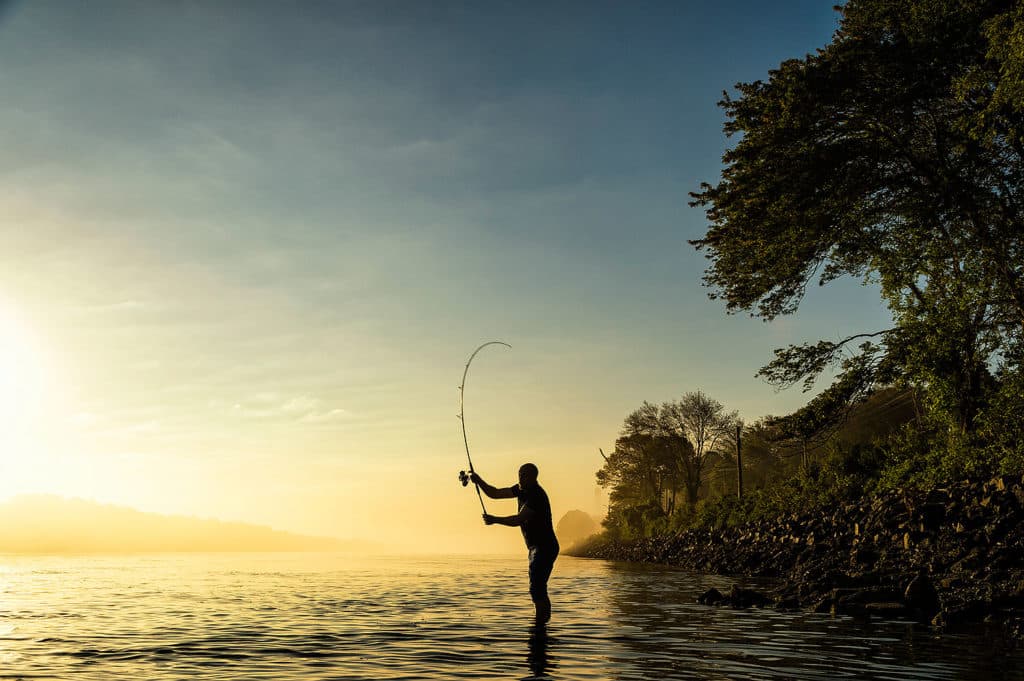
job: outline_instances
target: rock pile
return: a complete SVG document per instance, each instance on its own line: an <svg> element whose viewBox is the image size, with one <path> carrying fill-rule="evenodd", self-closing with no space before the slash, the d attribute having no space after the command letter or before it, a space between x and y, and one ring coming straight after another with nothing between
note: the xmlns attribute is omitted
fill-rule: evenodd
<svg viewBox="0 0 1024 681"><path fill-rule="evenodd" d="M616 560L668 563L704 572L778 578L783 584L769 599L774 607L811 609L818 612L910 618L947 628L978 621L1000 622L1017 637L1024 635L1024 477L1015 474L984 481L966 481L937 489L892 491L866 501L724 529L692 529L673 535L630 542L593 542L575 555ZM737 588L730 595L708 592L701 598L705 603L737 606L758 605L762 600Z"/></svg>

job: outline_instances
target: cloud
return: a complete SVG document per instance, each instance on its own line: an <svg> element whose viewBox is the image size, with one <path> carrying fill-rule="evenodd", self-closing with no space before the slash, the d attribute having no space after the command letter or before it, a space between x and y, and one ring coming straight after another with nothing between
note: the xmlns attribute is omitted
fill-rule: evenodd
<svg viewBox="0 0 1024 681"><path fill-rule="evenodd" d="M285 396L275 392L260 392L243 401L237 402L230 407L232 411L243 418L261 421L283 423L327 424L342 421L352 416L351 411L335 406L325 405L324 400L308 395Z"/></svg>
<svg viewBox="0 0 1024 681"><path fill-rule="evenodd" d="M125 300L107 303L79 306L75 310L88 313L123 312L131 312L143 310L152 307L152 303L147 303L137 300Z"/></svg>
<svg viewBox="0 0 1024 681"><path fill-rule="evenodd" d="M300 421L304 423L326 423L347 420L352 416L351 412L339 408L336 408L321 412L310 412L301 417Z"/></svg>

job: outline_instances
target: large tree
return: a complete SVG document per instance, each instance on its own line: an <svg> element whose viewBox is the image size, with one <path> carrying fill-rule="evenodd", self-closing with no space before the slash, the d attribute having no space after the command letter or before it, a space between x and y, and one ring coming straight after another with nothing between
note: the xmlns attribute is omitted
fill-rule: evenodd
<svg viewBox="0 0 1024 681"><path fill-rule="evenodd" d="M1024 335L1024 109L1020 96L1024 91L1024 11L1016 0L849 0L841 9L841 24L831 43L814 54L784 62L763 81L737 85L738 96L725 96L726 133L740 139L723 157L725 168L718 184L703 184L692 204L704 207L711 224L704 238L692 242L711 259L704 281L731 311L745 310L769 320L796 310L809 283L825 284L846 275L876 283L895 320L892 329L871 329L846 339L783 349L761 373L781 385L810 378L847 356L847 368L839 379L852 399L878 385L902 377L929 388L935 405L961 433L974 430L990 371ZM846 353L860 342L859 359L850 362Z"/></svg>

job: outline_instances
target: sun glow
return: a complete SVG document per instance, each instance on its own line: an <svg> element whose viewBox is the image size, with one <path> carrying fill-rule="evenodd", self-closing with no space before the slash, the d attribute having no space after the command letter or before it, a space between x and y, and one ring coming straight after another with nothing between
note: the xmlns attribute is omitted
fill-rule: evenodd
<svg viewBox="0 0 1024 681"><path fill-rule="evenodd" d="M7 307L0 305L0 477L6 478L28 453L26 448L43 415L43 403L46 391L45 368L38 345L28 327Z"/></svg>

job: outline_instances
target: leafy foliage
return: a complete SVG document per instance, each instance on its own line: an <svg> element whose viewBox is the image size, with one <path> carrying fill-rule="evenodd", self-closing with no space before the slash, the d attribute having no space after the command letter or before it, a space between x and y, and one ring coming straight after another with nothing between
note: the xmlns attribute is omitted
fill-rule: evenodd
<svg viewBox="0 0 1024 681"><path fill-rule="evenodd" d="M988 370L1003 349L1024 332L1024 124L1020 97L1024 67L1024 23L1019 3L994 0L851 0L841 9L842 21L832 43L811 56L785 61L763 81L738 84L736 97L725 95L726 133L741 138L724 156L725 169L718 185L703 184L692 203L705 208L711 225L704 238L692 242L711 259L704 281L729 310L748 310L769 320L796 310L808 285L851 275L877 284L896 321L895 329L861 334L879 337L877 345L864 346L855 381L866 390L896 379L931 391L933 412L958 436L974 432L984 405ZM782 350L762 374L781 382L811 381L858 335L839 343L826 342ZM854 375L843 373L839 381L849 388Z"/></svg>
<svg viewBox="0 0 1024 681"><path fill-rule="evenodd" d="M606 456L604 465L597 473L597 482L609 491L609 513L605 526L621 535L632 533L646 534L656 527L666 528L696 507L707 467L722 447L732 446L730 436L737 421L737 412L727 412L721 403L699 392L691 392L678 400L657 405L646 402L626 417L614 450ZM685 497L686 508L677 508L677 501Z"/></svg>

